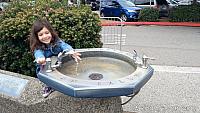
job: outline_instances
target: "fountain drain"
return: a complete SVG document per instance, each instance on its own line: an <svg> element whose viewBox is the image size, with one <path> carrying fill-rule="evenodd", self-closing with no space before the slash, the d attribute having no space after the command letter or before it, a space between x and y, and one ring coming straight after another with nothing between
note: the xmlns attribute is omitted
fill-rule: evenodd
<svg viewBox="0 0 200 113"><path fill-rule="evenodd" d="M89 78L93 80L99 80L103 78L103 75L99 73L93 73L89 75Z"/></svg>

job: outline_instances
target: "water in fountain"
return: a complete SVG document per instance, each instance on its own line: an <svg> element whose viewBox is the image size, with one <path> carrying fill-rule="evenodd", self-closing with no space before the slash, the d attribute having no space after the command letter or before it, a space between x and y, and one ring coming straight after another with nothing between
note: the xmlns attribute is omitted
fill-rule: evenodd
<svg viewBox="0 0 200 113"><path fill-rule="evenodd" d="M65 75L80 79L91 80L111 80L121 78L126 76L129 75L135 71L135 67L128 63L124 61L117 59L106 57L85 57L87 58L82 58L82 60L78 63L72 60L64 63L62 66L63 67L58 68L58 72L59 71ZM77 76L74 76L75 75Z"/></svg>
<svg viewBox="0 0 200 113"><path fill-rule="evenodd" d="M78 76L78 67L79 63L77 61L76 64L76 70L75 68L76 72L76 76Z"/></svg>

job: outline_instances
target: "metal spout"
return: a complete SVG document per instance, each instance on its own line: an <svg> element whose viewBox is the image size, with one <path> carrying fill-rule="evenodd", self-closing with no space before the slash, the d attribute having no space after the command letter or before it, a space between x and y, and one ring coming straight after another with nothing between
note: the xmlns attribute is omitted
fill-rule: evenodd
<svg viewBox="0 0 200 113"><path fill-rule="evenodd" d="M50 58L46 58L46 72L48 73L53 71L52 67L51 66L51 59Z"/></svg>
<svg viewBox="0 0 200 113"><path fill-rule="evenodd" d="M61 66L62 62L62 58L65 56L71 54L69 52L63 51L64 52L60 52L57 57L57 61L55 65L52 65L52 62L50 58L47 58L46 61L46 69L47 67L46 72L52 72L54 67L55 68L56 68Z"/></svg>
<svg viewBox="0 0 200 113"><path fill-rule="evenodd" d="M146 56L147 55L143 55L142 60L142 65L143 63L142 68L146 69L147 67L148 69L148 60L155 60L155 58L151 58Z"/></svg>
<svg viewBox="0 0 200 113"><path fill-rule="evenodd" d="M139 58L137 53L135 49L133 52L133 61L139 66L145 69L149 68L148 67L148 60L155 60L155 58L151 58L146 56L147 55L143 55L142 59Z"/></svg>
<svg viewBox="0 0 200 113"><path fill-rule="evenodd" d="M136 62L138 56L136 50L134 50L133 53L133 60Z"/></svg>

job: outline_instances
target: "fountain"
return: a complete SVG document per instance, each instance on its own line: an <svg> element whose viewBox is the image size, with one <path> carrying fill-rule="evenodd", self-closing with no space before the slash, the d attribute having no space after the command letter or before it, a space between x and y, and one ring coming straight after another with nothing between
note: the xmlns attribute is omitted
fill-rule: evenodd
<svg viewBox="0 0 200 113"><path fill-rule="evenodd" d="M151 58L144 56L140 58L135 51L133 54L127 52L116 50L105 48L91 48L89 49L77 49L74 51L80 52L82 60L80 62L76 63L70 55L66 54L62 55L61 61L62 63L58 65L58 57L51 57L51 59L48 59L47 63L38 74L38 78L43 82L49 86L62 93L73 97L96 98L107 97L124 96L131 95L136 93L146 84L153 74L153 68L147 64L147 60Z"/></svg>

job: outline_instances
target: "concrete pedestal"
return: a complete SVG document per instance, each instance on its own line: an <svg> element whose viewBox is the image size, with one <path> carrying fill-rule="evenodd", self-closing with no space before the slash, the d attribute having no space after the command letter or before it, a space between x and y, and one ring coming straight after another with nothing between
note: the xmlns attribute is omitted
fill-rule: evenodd
<svg viewBox="0 0 200 113"><path fill-rule="evenodd" d="M99 98L76 98L68 96L56 91L51 94L48 98L43 98L42 95L42 84L38 79L6 71L0 70L0 81L1 79L2 84L0 84L1 87L8 87L9 89L9 86L4 86L10 84L3 84L3 80L5 79L1 78L1 77L6 76L5 75L9 77L20 78L24 80L28 80L27 84L23 87L23 91L22 89L17 96L10 96L9 93L6 93L2 91L0 91L0 109L1 113L123 113L122 107L121 104L121 98L119 97ZM20 85L20 83L16 84L14 85ZM13 87L16 88L18 87Z"/></svg>

